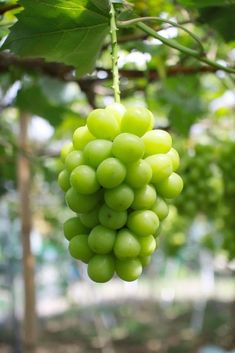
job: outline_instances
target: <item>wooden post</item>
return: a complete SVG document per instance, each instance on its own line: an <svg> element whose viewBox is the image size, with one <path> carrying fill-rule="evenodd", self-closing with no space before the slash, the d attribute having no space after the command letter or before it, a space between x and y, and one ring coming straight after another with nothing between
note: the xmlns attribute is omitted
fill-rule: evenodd
<svg viewBox="0 0 235 353"><path fill-rule="evenodd" d="M24 314L23 337L24 353L31 353L35 352L37 331L36 326L35 292L34 273L34 258L31 251L30 237L31 229L32 217L30 203L30 195L31 179L30 162L27 157L28 147L28 120L29 118L26 113L20 113L19 122L19 150L20 148L18 159L18 181L19 203L21 222L22 255L23 259L23 271L24 293Z"/></svg>

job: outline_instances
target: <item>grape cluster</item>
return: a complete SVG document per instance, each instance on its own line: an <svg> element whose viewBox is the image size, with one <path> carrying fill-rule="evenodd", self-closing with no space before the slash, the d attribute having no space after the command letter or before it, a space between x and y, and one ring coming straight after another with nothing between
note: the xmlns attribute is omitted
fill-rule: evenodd
<svg viewBox="0 0 235 353"><path fill-rule="evenodd" d="M227 141L222 143L219 152L219 165L222 172L224 188L224 198L223 207L221 211L223 222L222 230L223 236L223 249L227 252L230 259L235 258L235 219L234 215L235 209L235 181L234 183L235 175L235 141Z"/></svg>
<svg viewBox="0 0 235 353"><path fill-rule="evenodd" d="M168 206L165 199L175 198L181 191L183 187L182 178L174 172L179 166L179 157L177 151L173 149L171 136L163 130L152 130L153 124L153 117L150 111L142 107L131 107L126 110L121 104L115 103L103 109L92 110L87 119L87 125L79 128L73 133L73 143L65 146L62 150L61 155L65 167L59 174L58 183L66 194L65 198L68 206L78 215L67 220L64 225L64 233L69 242L69 252L75 258L88 264L88 275L94 282L105 282L111 279L115 272L122 279L126 281L136 280L142 273L142 268L148 264L153 253L156 248L160 222L168 215Z"/></svg>
<svg viewBox="0 0 235 353"><path fill-rule="evenodd" d="M182 174L184 181L184 191L180 197L176 201L176 205L181 215L185 215L191 218L195 216L199 213L204 213L210 218L216 217L217 213L216 211L220 201L222 193L222 184L220 176L214 162L214 149L212 145L198 144L193 148L184 153L184 158L182 161L180 173Z"/></svg>

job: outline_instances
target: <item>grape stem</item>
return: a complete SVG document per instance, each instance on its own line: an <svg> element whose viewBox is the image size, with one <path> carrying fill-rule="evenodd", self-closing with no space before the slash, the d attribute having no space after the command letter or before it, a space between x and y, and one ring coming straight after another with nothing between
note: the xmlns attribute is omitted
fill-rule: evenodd
<svg viewBox="0 0 235 353"><path fill-rule="evenodd" d="M115 14L115 9L113 4L111 1L110 16L110 29L112 45L112 55L111 53L112 60L112 64L113 82L113 86L115 102L120 103L120 95L119 80L118 61L118 53L117 34L117 30Z"/></svg>

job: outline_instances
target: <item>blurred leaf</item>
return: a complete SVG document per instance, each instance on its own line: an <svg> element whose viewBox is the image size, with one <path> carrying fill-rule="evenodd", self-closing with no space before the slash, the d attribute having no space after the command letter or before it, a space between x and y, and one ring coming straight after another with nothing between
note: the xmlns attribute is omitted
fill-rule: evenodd
<svg viewBox="0 0 235 353"><path fill-rule="evenodd" d="M179 1L182 5L187 6L199 8L217 6L226 6L235 4L235 0L179 0Z"/></svg>
<svg viewBox="0 0 235 353"><path fill-rule="evenodd" d="M164 82L161 91L157 93L157 95L161 103L162 104L166 104L168 107L168 118L170 125L172 129L180 134L185 135L189 132L189 130L192 125L197 119L201 118L204 112L204 108L201 100L200 93L200 83L199 79L197 75L193 76L185 76L180 76L168 78Z"/></svg>
<svg viewBox="0 0 235 353"><path fill-rule="evenodd" d="M214 7L202 9L200 10L200 14L199 21L206 24L210 26L220 33L225 40L226 41L231 41L235 39L234 12L235 14L235 5L234 6L224 7ZM235 0L234 3L235 4Z"/></svg>
<svg viewBox="0 0 235 353"><path fill-rule="evenodd" d="M49 121L51 125L56 126L60 124L62 120L66 118L67 115L72 115L76 117L79 123L80 117L77 117L77 114L70 109L63 105L59 105L52 101L47 98L49 97L45 95L41 88L37 85L33 85L28 87L23 87L18 93L16 100L16 106L23 111L29 112L34 115L37 115L44 118Z"/></svg>
<svg viewBox="0 0 235 353"><path fill-rule="evenodd" d="M49 61L61 62L76 67L77 76L82 76L92 70L103 41L109 30L109 0L100 1L94 0L82 0L78 2L75 0L54 0L53 3L49 0L39 0L35 1L27 0L20 0L19 4L25 8L18 16L18 21L12 28L10 34L3 45L3 49L9 49L23 57L41 57Z"/></svg>

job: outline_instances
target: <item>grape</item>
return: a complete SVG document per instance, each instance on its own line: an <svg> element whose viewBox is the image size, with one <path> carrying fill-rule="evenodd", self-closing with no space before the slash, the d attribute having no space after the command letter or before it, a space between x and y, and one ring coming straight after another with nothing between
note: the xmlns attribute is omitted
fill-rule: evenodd
<svg viewBox="0 0 235 353"><path fill-rule="evenodd" d="M73 149L73 145L70 141L70 143L65 144L61 150L60 156L62 161L65 162L65 160L67 156Z"/></svg>
<svg viewBox="0 0 235 353"><path fill-rule="evenodd" d="M107 205L112 209L118 211L123 211L128 209L131 205L134 199L134 193L132 189L127 185L126 184L122 184L114 188L106 190L104 194L104 198Z"/></svg>
<svg viewBox="0 0 235 353"><path fill-rule="evenodd" d="M89 115L87 119L87 125L89 130L96 138L112 140L119 134L120 130L120 128L117 120L114 115L107 111L103 109L94 109Z"/></svg>
<svg viewBox="0 0 235 353"><path fill-rule="evenodd" d="M152 113L144 107L133 107L126 109L119 103L114 103L103 109L96 109L89 114L86 125L76 129L73 135L73 143L63 147L61 154L64 170L58 175L58 183L65 192L66 205L78 215L67 220L64 224L64 235L70 241L69 248L71 256L88 264L87 269L89 277L95 282L102 283L109 281L113 276L115 271L120 278L126 281L136 280L142 274L142 268L149 264L151 256L158 246L158 239L161 229L161 224L168 214L168 202L164 198L172 198L178 195L183 186L182 180L175 172L179 167L179 154L172 146L171 136L163 130L150 131L154 124L154 118ZM202 198L206 192L203 178L201 178L198 187L197 199ZM207 173L204 160L197 164L198 169L197 176ZM195 197L188 188L186 197L190 203ZM215 202L216 196L212 193L208 199L211 203ZM209 184L216 188L216 184L212 179ZM229 186L231 193L235 187ZM200 148L197 153L202 154Z"/></svg>
<svg viewBox="0 0 235 353"><path fill-rule="evenodd" d="M83 155L81 151L71 151L67 156L65 160L65 166L67 170L67 171L71 173L76 167L82 164L83 164Z"/></svg>
<svg viewBox="0 0 235 353"><path fill-rule="evenodd" d="M169 208L167 204L164 200L159 197L158 197L155 203L152 208L152 212L153 210L155 214L156 213L160 221L161 221L166 218L169 212Z"/></svg>
<svg viewBox="0 0 235 353"><path fill-rule="evenodd" d="M77 235L70 240L69 247L69 251L71 255L71 256L86 263L88 263L92 257L93 255L93 253L89 247L88 242L88 235L86 234L81 234Z"/></svg>
<svg viewBox="0 0 235 353"><path fill-rule="evenodd" d="M116 232L115 231L101 225L97 225L97 226L93 228L89 235L88 239L88 243L91 250L98 254L106 254L112 251L113 246L115 241Z"/></svg>
<svg viewBox="0 0 235 353"><path fill-rule="evenodd" d="M101 224L111 229L118 229L122 228L125 224L127 219L127 212L125 211L115 211L110 208L106 205L104 204L101 208L99 212L99 220Z"/></svg>
<svg viewBox="0 0 235 353"><path fill-rule="evenodd" d="M129 163L137 161L143 156L144 152L144 145L142 140L138 137L132 134L128 133L121 133L114 139L112 148L112 152L115 157L119 158L122 162L127 163Z"/></svg>
<svg viewBox="0 0 235 353"><path fill-rule="evenodd" d="M140 188L147 184L148 184L152 177L152 170L149 164L144 160L140 159L140 160L131 164L127 166L126 181L131 187L136 188Z"/></svg>
<svg viewBox="0 0 235 353"><path fill-rule="evenodd" d="M97 169L97 173L96 171L98 182L105 188L112 188L117 186L122 183L125 178L126 174L126 170L125 167L118 159L114 158L107 158L101 163Z"/></svg>
<svg viewBox="0 0 235 353"><path fill-rule="evenodd" d="M132 208L137 210L146 209L150 209L153 205L156 200L156 193L155 188L151 185L145 185L145 186L139 189L135 190L134 196L134 200L131 206Z"/></svg>
<svg viewBox="0 0 235 353"><path fill-rule="evenodd" d="M148 256L152 255L156 248L156 242L155 238L151 235L150 235L148 236L147 236L139 238L139 242L141 249L139 255L142 256Z"/></svg>
<svg viewBox="0 0 235 353"><path fill-rule="evenodd" d="M97 168L100 163L104 160L112 156L111 152L112 146L112 142L107 140L102 139L98 139L90 142L85 146L84 151L84 158L87 164L94 168Z"/></svg>
<svg viewBox="0 0 235 353"><path fill-rule="evenodd" d="M151 126L152 120L152 113L145 108L143 107L131 107L126 110L126 111L122 119L121 124L121 131L129 133L134 134L140 137L145 134L148 130L152 128Z"/></svg>
<svg viewBox="0 0 235 353"><path fill-rule="evenodd" d="M159 226L159 220L157 216L153 211L149 210L143 210L139 211L135 211L131 213L128 217L127 224L128 228L135 234L141 237L142 236L146 236L155 234Z"/></svg>
<svg viewBox="0 0 235 353"><path fill-rule="evenodd" d="M73 135L73 145L76 150L83 150L84 148L90 141L95 140L95 138L90 132L87 127L88 126L83 126L76 129Z"/></svg>
<svg viewBox="0 0 235 353"><path fill-rule="evenodd" d="M126 110L124 106L122 104L118 103L114 103L105 108L106 111L114 115L119 124L120 124L123 116Z"/></svg>
<svg viewBox="0 0 235 353"><path fill-rule="evenodd" d="M97 180L96 176L96 172L90 167L86 165L81 165L77 167L76 167L71 174L70 179L71 186L78 192L82 194L91 194L99 190L100 186Z"/></svg>
<svg viewBox="0 0 235 353"><path fill-rule="evenodd" d="M151 178L152 183L157 183L162 180L170 176L173 171L172 162L171 163L171 158L165 154L156 154L158 155L153 155L146 158L146 160L149 164L152 170L152 180Z"/></svg>
<svg viewBox="0 0 235 353"><path fill-rule="evenodd" d="M63 226L64 234L66 239L69 240L70 240L75 236L79 234L88 234L89 232L88 228L82 223L79 217L73 217L67 220L66 220Z"/></svg>
<svg viewBox="0 0 235 353"><path fill-rule="evenodd" d="M180 194L183 188L183 183L182 179L178 174L174 173L172 173L168 178L157 185L157 190L162 197L172 199L170 198L174 198Z"/></svg>
<svg viewBox="0 0 235 353"><path fill-rule="evenodd" d="M88 266L88 274L90 278L94 281L99 283L103 283L108 281L113 277L115 268L114 259L112 255L96 255L89 261Z"/></svg>
<svg viewBox="0 0 235 353"><path fill-rule="evenodd" d="M98 217L99 209L97 205L96 208L89 212L80 214L80 219L83 225L89 228L92 228L99 224L99 219Z"/></svg>
<svg viewBox="0 0 235 353"><path fill-rule="evenodd" d="M171 149L172 145L172 139L170 135L170 134L163 130L158 129L156 130L148 131L142 138L143 141L145 146L145 156L147 156L162 153L166 153Z"/></svg>
<svg viewBox="0 0 235 353"><path fill-rule="evenodd" d="M138 241L134 235L127 229L123 228L125 229L120 230L117 235L114 247L114 253L116 257L121 259L124 258L130 258L137 257L139 254L141 249Z"/></svg>
<svg viewBox="0 0 235 353"><path fill-rule="evenodd" d="M145 267L149 265L151 260L151 256L140 256L139 259L143 267Z"/></svg>
<svg viewBox="0 0 235 353"><path fill-rule="evenodd" d="M75 189L71 188L67 191L66 196L66 201L68 205L74 212L78 213L82 213L89 212L94 209L97 204L99 203L101 195L99 192L90 195L86 195L78 193Z"/></svg>
<svg viewBox="0 0 235 353"><path fill-rule="evenodd" d="M70 176L67 170L62 170L59 174L58 179L58 183L61 189L65 192L70 188Z"/></svg>
<svg viewBox="0 0 235 353"><path fill-rule="evenodd" d="M126 281L133 281L139 278L142 272L142 267L141 263L139 259L126 259L122 260L116 260L115 265L117 275L123 280Z"/></svg>
<svg viewBox="0 0 235 353"><path fill-rule="evenodd" d="M175 171L179 168L180 162L180 158L178 152L173 148L172 147L169 151L168 153L167 151L167 157L168 155L171 159L172 164L173 168L173 171Z"/></svg>

